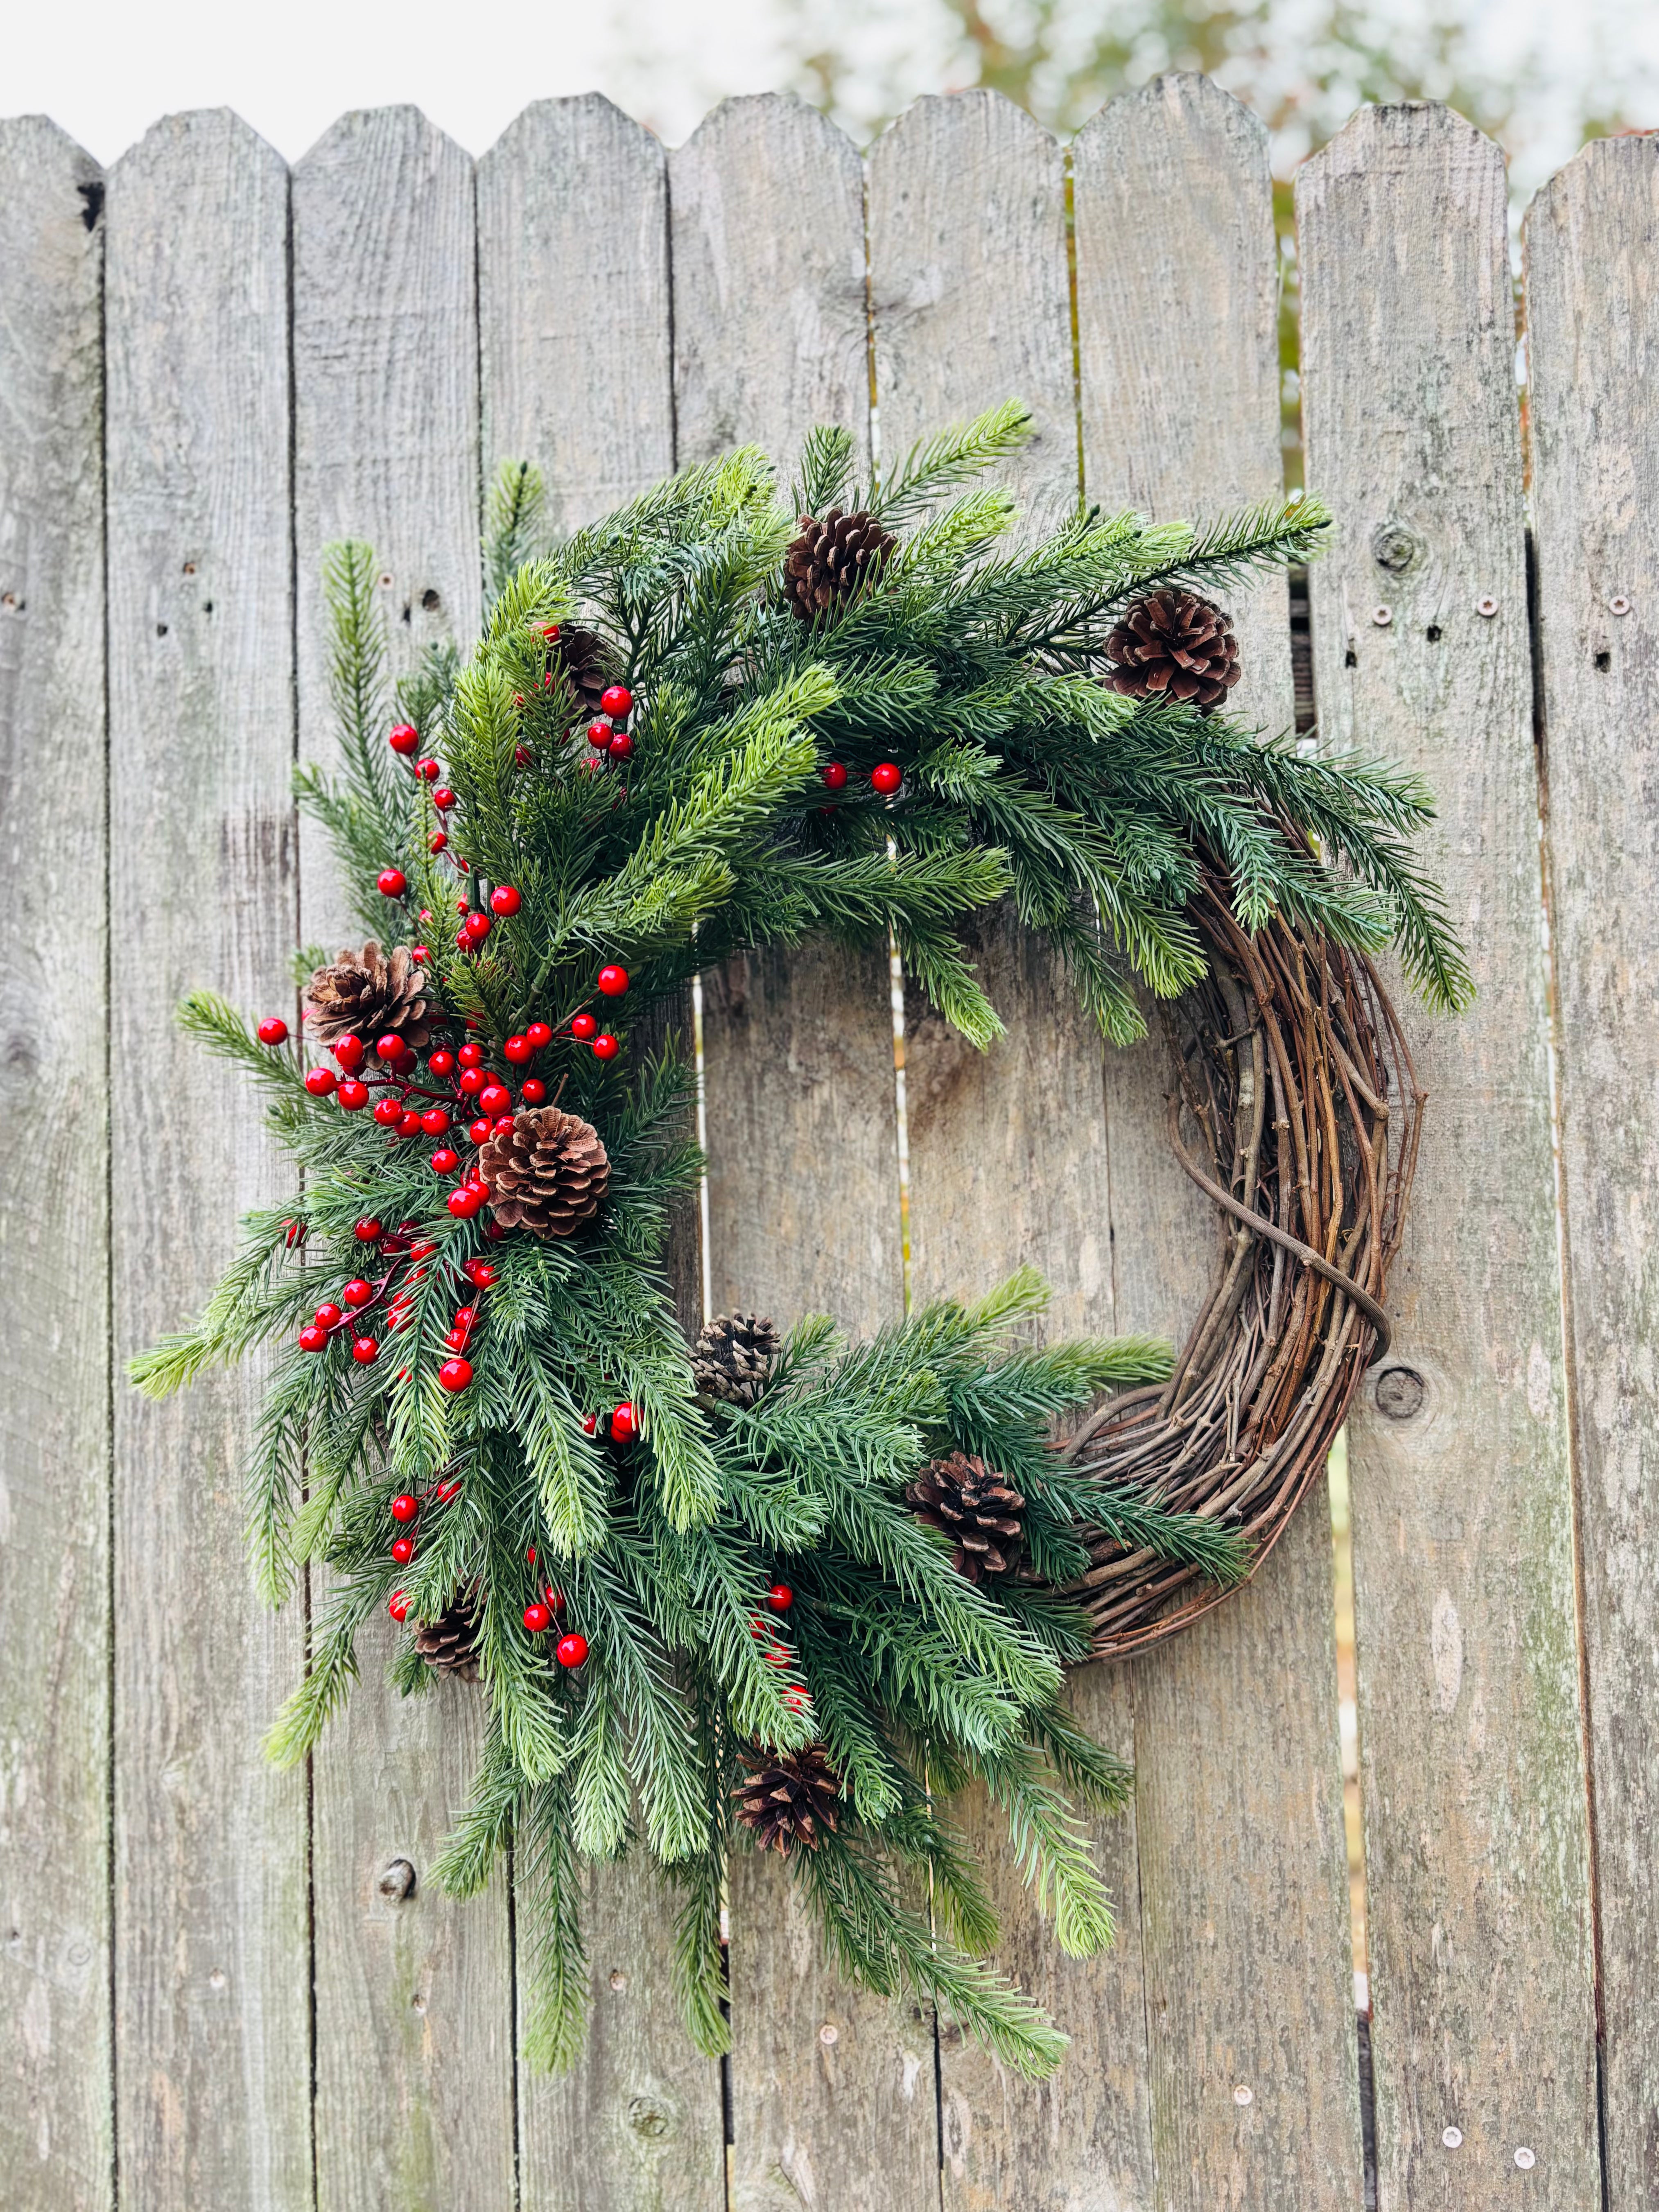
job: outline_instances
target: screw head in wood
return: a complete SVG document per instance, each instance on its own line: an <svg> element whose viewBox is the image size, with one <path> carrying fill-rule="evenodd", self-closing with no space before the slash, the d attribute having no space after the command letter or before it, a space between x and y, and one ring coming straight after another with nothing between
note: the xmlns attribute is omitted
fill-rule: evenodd
<svg viewBox="0 0 1659 2212"><path fill-rule="evenodd" d="M1373 610L1371 619L1376 627L1382 628L1389 626L1393 621L1392 610L1387 606L1378 606Z"/></svg>
<svg viewBox="0 0 1659 2212"><path fill-rule="evenodd" d="M1462 2146L1463 2140L1462 2131L1454 2125L1447 2127L1443 2132L1442 2140L1443 2146L1449 2149L1455 2149Z"/></svg>
<svg viewBox="0 0 1659 2212"><path fill-rule="evenodd" d="M624 1992L628 1985L628 1977L622 1970L612 1971L609 1978L609 1986L613 1992L619 1993Z"/></svg>
<svg viewBox="0 0 1659 2212"><path fill-rule="evenodd" d="M1516 2167L1523 2170L1530 2170L1536 2163L1535 2154L1529 2147L1521 2146L1516 2148L1514 2154L1514 2161Z"/></svg>
<svg viewBox="0 0 1659 2212"><path fill-rule="evenodd" d="M1475 611L1478 616L1486 619L1495 617L1499 606L1497 599L1490 595L1484 595L1475 601Z"/></svg>
<svg viewBox="0 0 1659 2212"><path fill-rule="evenodd" d="M1631 601L1622 594L1613 597L1608 602L1608 611L1615 617L1622 617L1627 615L1631 610Z"/></svg>
<svg viewBox="0 0 1659 2212"><path fill-rule="evenodd" d="M1253 2100L1253 2091L1249 2085L1240 2084L1236 2086L1232 2093L1234 2103L1241 2107L1249 2106Z"/></svg>
<svg viewBox="0 0 1659 2212"><path fill-rule="evenodd" d="M824 2023L819 2030L819 2041L826 2047L832 2046L839 2041L839 2031L833 2023Z"/></svg>

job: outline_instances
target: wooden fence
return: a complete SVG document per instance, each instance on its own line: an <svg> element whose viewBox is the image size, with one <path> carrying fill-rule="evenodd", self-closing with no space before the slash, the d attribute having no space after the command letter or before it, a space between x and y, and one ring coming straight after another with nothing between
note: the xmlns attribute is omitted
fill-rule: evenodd
<svg viewBox="0 0 1659 2212"><path fill-rule="evenodd" d="M830 419L886 450L1007 393L1028 401L1039 432L1020 470L1038 510L1075 495L1173 516L1272 495L1279 483L1279 276L1261 125L1201 78L1166 78L1110 106L1064 151L1025 115L978 94L921 101L862 158L817 113L789 99L738 100L672 154L598 97L532 106L476 165L410 108L344 118L292 172L235 117L168 119L106 176L52 125L0 125L0 732L12 885L0 918L0 2195L9 2212L1267 2212L1360 2206L1366 2187L1340 1781L1331 1551L1322 1498L1243 1595L1170 1646L1077 1679L1079 1709L1137 1765L1100 1852L1123 1906L1109 1958L1065 1962L1012 1899L1006 1952L1075 2037L1048 2086L1018 2081L927 2017L857 1998L826 1972L771 1863L733 1868L725 2069L688 2051L666 1989L665 1936L648 1884L625 1868L593 1885L595 2027L569 2079L532 2077L519 2064L511 1898L453 1907L424 1879L477 1734L477 1696L459 1686L405 1705L373 1668L307 1773L260 1763L262 1728L304 1663L299 1606L274 1620L251 1598L242 1559L236 1465L256 1384L244 1376L156 1408L130 1394L118 1364L200 1298L239 1214L283 1186L257 1109L185 1042L167 1011L189 985L280 1002L292 942L337 940L344 909L289 795L295 751L326 747L317 580L320 548L367 536L400 653L477 620L480 484L500 457L532 457L565 526L740 439L783 455L804 424ZM1392 1353L1352 1428L1353 1548L1377 2191L1384 2212L1659 2203L1654 1456L1659 1358L1659 139L1589 146L1542 192L1528 222L1526 439L1499 151L1432 106L1369 110L1302 173L1298 194L1310 480L1335 504L1340 541L1313 574L1313 657L1322 731L1423 769L1443 815L1428 855L1467 931L1481 992L1462 1023L1413 1019L1432 1099ZM913 1286L953 1289L1032 1259L1065 1324L1177 1331L1207 1274L1212 1231L1170 1168L1154 1050L1105 1060L1042 955L1003 922L981 952L1010 1041L983 1060L913 1020L906 1068ZM904 1290L887 960L740 961L706 983L709 1269L714 1304L898 1311ZM1282 726L1291 712L1281 586L1240 606L1251 707Z"/></svg>

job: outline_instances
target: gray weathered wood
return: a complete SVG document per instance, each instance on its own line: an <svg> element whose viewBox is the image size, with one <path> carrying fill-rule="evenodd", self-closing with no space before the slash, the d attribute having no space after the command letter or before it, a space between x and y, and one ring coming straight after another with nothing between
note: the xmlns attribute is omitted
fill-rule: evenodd
<svg viewBox="0 0 1659 2212"><path fill-rule="evenodd" d="M1389 1291L1397 1332L1386 1368L1422 1377L1418 1408L1387 1419L1366 1396L1351 1437L1358 1671L1381 2207L1474 2209L1512 2202L1523 2149L1528 2201L1564 2209L1599 2203L1585 1808L1548 1069L1512 308L1502 154L1449 110L1418 104L1364 111L1300 174L1298 199L1304 289L1304 394L1310 473L1340 518L1335 550L1312 574L1316 685L1325 742L1384 751L1423 771L1436 791L1441 818L1421 851L1467 940L1480 996L1458 1022L1406 1011L1420 1079L1431 1098L1407 1239Z"/></svg>
<svg viewBox="0 0 1659 2212"><path fill-rule="evenodd" d="M1659 1819L1653 1695L1659 1624L1650 1570L1659 1535L1650 1492L1659 1414L1652 1364L1656 1277L1648 1219L1659 1169L1651 915L1659 883L1659 762L1652 718L1659 598L1659 429L1652 403L1659 363L1659 141L1634 136L1592 143L1542 191L1527 217L1528 415L1560 1085L1586 1656L1599 1905L1604 2151L1609 2205L1637 2207L1659 2192L1659 1948L1654 1838Z"/></svg>
<svg viewBox="0 0 1659 2212"><path fill-rule="evenodd" d="M894 1316L902 1298L891 1024L885 958L805 951L739 960L704 982L711 1291L716 1310L739 1305L788 1316L826 1308L854 1329ZM862 179L857 154L834 126L792 98L726 101L670 160L678 453L682 465L752 439L788 466L807 424L839 421L866 445L867 383ZM807 2202L906 2212L938 2188L931 2021L851 1991L824 1967L815 1931L775 1862L743 1855L732 1863L731 1890L732 2191L747 2212Z"/></svg>
<svg viewBox="0 0 1659 2212"><path fill-rule="evenodd" d="M0 124L0 778L7 795L2 853L15 893L0 920L0 1109L9 1129L38 1131L40 1143L13 1143L0 1166L0 1388L9 1415L0 1433L0 1620L30 1624L34 1662L9 1666L0 1680L0 1905L5 1934L0 2004L0 2172L40 2212L108 2205L112 2194L108 1764L109 1312L106 1030L107 925L103 571L101 270L99 166L52 124L31 117Z"/></svg>
<svg viewBox="0 0 1659 2212"><path fill-rule="evenodd" d="M322 548L347 535L368 540L378 551L395 662L404 667L429 635L473 636L479 619L477 360L472 163L411 107L348 115L306 157L294 175L295 496L301 758L327 760L331 743L322 667L326 635L318 579ZM363 1679L313 1760L316 1938L317 2131L319 2203L335 2208L412 2203L493 2211L510 2198L514 2166L513 2029L507 1911L501 1890L465 1906L444 1899L424 1879L438 1841L467 1792L482 1737L482 1698L458 1682L416 1701L398 1699L383 1678L395 1631L386 1622L363 1638ZM301 941L349 942L332 858L309 832L302 847ZM400 1857L416 1868L416 1893L401 1903L381 1893L382 1872Z"/></svg>
<svg viewBox="0 0 1659 2212"><path fill-rule="evenodd" d="M1033 530L1076 501L1078 464L1062 153L1047 132L1000 96L981 92L918 101L873 149L869 163L870 258L878 397L884 444L892 458L943 422L1016 395L1032 410L1036 434L1010 471ZM1005 910L985 917L972 934L981 977L1009 1029L1005 1040L981 1055L908 994L905 1042L913 1297L977 1294L1024 1261L1037 1265L1053 1286L1052 1330L1109 1330L1113 1327L1106 1137L1099 1036L1042 942ZM1100 1825L1101 1855L1117 1897L1123 1933L1115 1951L1099 1961L1066 1960L1018 1874L1002 1820L976 1796L961 1813L970 1850L997 1874L994 1893L1005 1928L999 1961L1037 1990L1074 2040L1061 2070L1049 2083L1028 2084L955 2030L940 2029L943 2200L952 2208L1034 2208L1109 2187L1123 2206L1151 2203L1152 2183L1133 1817ZM1078 1686L1079 1707L1096 1730L1127 1756L1133 1727L1127 1676L1093 1672Z"/></svg>
<svg viewBox="0 0 1659 2212"><path fill-rule="evenodd" d="M1170 2206L1233 2202L1314 2208L1359 2203L1361 2157L1338 1733L1330 1534L1322 1483L1254 1586L1133 1667L1138 1827L1158 2203ZM1266 135L1259 121L1205 79L1179 75L1115 102L1079 136L1073 155L1085 480L1091 499L1194 520L1275 495L1279 487L1275 253ZM1182 1334L1212 1278L1216 1231L1170 1158L1161 1131L1166 1073L1157 1037L1107 1062L1117 1325ZM1287 610L1280 581L1231 598L1250 677L1235 707L1277 730L1291 719Z"/></svg>
<svg viewBox="0 0 1659 2212"><path fill-rule="evenodd" d="M114 1352L123 1360L194 1310L234 1251L237 1215L292 1186L255 1105L167 1016L185 988L209 985L251 1010L292 1007L288 969L295 910L287 173L281 161L233 116L222 111L168 118L116 165L108 186L107 288L111 1005ZM189 2212L207 2204L293 2212L312 2204L305 1775L273 1772L258 1753L259 1735L302 1667L301 1607L271 1616L250 1593L244 1561L240 1468L260 1396L259 1362L161 1407L116 1388L113 1596L117 2125L122 2202Z"/></svg>
<svg viewBox="0 0 1659 2212"><path fill-rule="evenodd" d="M672 466L672 412L668 284L665 160L655 139L595 94L537 104L521 115L478 167L481 407L487 465L529 457L544 473L551 527L568 532L647 488ZM520 2165L525 2202L538 2208L659 2207L669 2212L724 2212L725 2150L720 2070L688 2042L672 1990L672 1919L647 1864L592 1869L586 1925L592 1985L592 2026L585 2057L566 2078L550 2082L520 2069ZM690 1294L690 1327L700 1322L701 1280L694 1218L676 1231L677 1279ZM689 1006L678 1025L690 1050ZM647 1041L636 1032L633 1049L642 1061Z"/></svg>
<svg viewBox="0 0 1659 2212"><path fill-rule="evenodd" d="M561 535L591 520L667 475L674 462L669 310L666 161L659 141L599 94L536 103L521 113L477 167L483 447L487 479L502 460L531 459L541 470L548 489L548 526Z"/></svg>

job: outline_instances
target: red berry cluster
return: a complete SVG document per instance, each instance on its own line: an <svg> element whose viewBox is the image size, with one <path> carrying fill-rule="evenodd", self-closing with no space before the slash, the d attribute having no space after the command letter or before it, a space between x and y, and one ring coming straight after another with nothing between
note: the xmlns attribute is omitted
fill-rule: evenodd
<svg viewBox="0 0 1659 2212"><path fill-rule="evenodd" d="M634 707L633 696L628 688L618 684L605 689L600 699L601 714L587 726L586 740L592 750L587 766L596 769L608 760L623 765L635 751L635 737L623 726Z"/></svg>
<svg viewBox="0 0 1659 2212"><path fill-rule="evenodd" d="M778 1632L774 1620L758 1612L750 1617L750 1634L762 1649L762 1656L772 1666L793 1669L797 1664L794 1653ZM781 1580L771 1586L767 1594L767 1604L773 1617L787 1613L793 1602L793 1589ZM809 1692L797 1681L784 1692L783 1703L792 1711L803 1711L811 1702Z"/></svg>
<svg viewBox="0 0 1659 2212"><path fill-rule="evenodd" d="M890 761L878 763L870 770L869 781L873 790L882 797L890 796L898 792L903 781L903 771L897 763ZM831 793L839 793L847 788L849 771L843 762L831 759L821 767L819 773L823 786Z"/></svg>

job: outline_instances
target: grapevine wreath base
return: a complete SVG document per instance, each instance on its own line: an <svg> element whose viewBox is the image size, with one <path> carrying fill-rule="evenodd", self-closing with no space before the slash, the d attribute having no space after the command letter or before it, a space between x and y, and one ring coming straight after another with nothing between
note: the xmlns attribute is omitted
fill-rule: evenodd
<svg viewBox="0 0 1659 2212"><path fill-rule="evenodd" d="M1114 1395L1069 1439L1063 1455L1106 1482L1148 1484L1173 1506L1222 1518L1247 1538L1254 1575L1322 1468L1365 1369L1389 1349L1385 1280L1403 1229L1425 1102L1395 1012L1370 961L1279 921L1247 938L1212 871L1193 909L1211 951L1211 975L1176 1004L1165 1022L1176 1079L1169 1096L1169 1139L1182 1169L1216 1206L1223 1254L1218 1277L1167 1381ZM1228 1595L1192 1569L1096 1534L1083 1583L1099 1657L1121 1656L1176 1632Z"/></svg>
<svg viewBox="0 0 1659 2212"><path fill-rule="evenodd" d="M1328 518L1300 497L1194 530L1081 508L1033 542L1014 534L1014 502L985 476L1030 430L1011 404L860 481L846 432L811 432L787 503L765 457L746 450L682 473L554 549L538 542L533 471L504 470L490 504L484 631L470 655L435 647L392 692L371 548L337 546L325 566L340 747L335 773L301 772L300 799L328 830L359 915L354 944L302 951L303 1027L192 994L185 1026L258 1082L301 1182L286 1205L248 1216L241 1249L195 1322L134 1362L137 1383L160 1397L264 1344L276 1352L246 1450L248 1552L268 1599L307 1592L307 1665L267 1740L281 1763L308 1755L372 1650L404 1694L471 1683L486 1713L474 1784L430 1876L464 1896L511 1871L532 2066L568 2066L582 2049L592 1979L581 1933L586 1865L643 1851L672 1901L675 1993L700 2049L729 2048L722 1903L732 1851L776 1850L849 1978L936 2008L1027 2075L1052 2071L1066 2039L992 1963L999 1923L951 1801L981 1784L1061 1950L1086 1957L1112 1942L1115 1914L1083 1817L1123 1805L1132 1778L1071 1714L1066 1668L1170 1634L1254 1571L1318 1469L1365 1364L1388 1337L1382 1302L1412 1177L1422 1097L1370 957L1391 948L1432 1004L1467 1000L1468 967L1410 842L1433 811L1419 780L1363 757L1314 754L1229 716L1239 647L1216 590L1316 554ZM1044 940L1110 1044L1134 1042L1150 994L1175 1049L1170 1137L1223 1220L1217 1284L1184 1351L1145 1337L1036 1340L1046 1292L1031 1270L848 1343L829 1316L720 1316L688 1343L667 1280L670 1222L696 1191L693 1067L667 1031L696 973L765 945L892 944L929 1008L980 1049L1003 1032L963 944L974 916L1004 901Z"/></svg>

